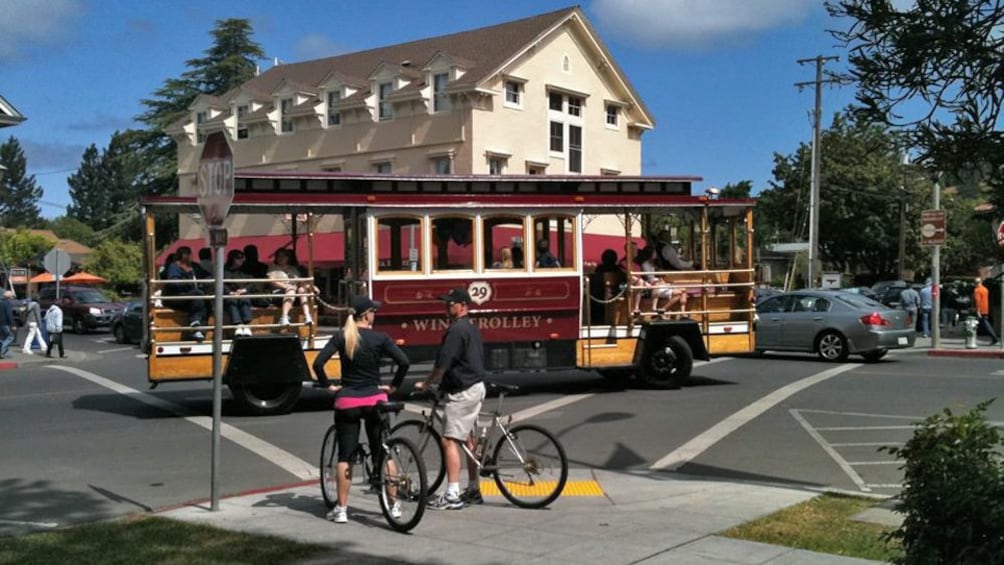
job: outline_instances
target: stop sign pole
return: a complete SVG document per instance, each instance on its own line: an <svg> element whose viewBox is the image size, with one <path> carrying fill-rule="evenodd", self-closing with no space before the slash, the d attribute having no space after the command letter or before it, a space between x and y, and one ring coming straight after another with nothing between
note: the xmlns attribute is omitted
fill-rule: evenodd
<svg viewBox="0 0 1004 565"><path fill-rule="evenodd" d="M207 136L200 161L197 180L198 204L204 221L209 230L210 245L214 248L214 309L212 370L213 374L213 403L211 473L211 511L219 511L219 474L222 391L222 337L224 264L227 234L224 224L234 193L234 179L233 154L223 132L216 132Z"/></svg>

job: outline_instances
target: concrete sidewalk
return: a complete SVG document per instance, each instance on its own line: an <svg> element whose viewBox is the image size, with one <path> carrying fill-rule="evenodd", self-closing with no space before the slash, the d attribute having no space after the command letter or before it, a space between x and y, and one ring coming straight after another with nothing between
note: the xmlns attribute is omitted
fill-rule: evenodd
<svg viewBox="0 0 1004 565"><path fill-rule="evenodd" d="M29 355L23 353L20 344L16 347L12 344L7 356L0 360L0 371L11 370L20 368L55 363L64 363L81 362L95 355L77 351L65 350L66 357L61 359L58 355L58 347L54 349L52 358L46 357L45 351L33 350L33 354Z"/></svg>
<svg viewBox="0 0 1004 565"><path fill-rule="evenodd" d="M207 503L160 511L160 516L260 534L267 534L331 546L330 552L304 563L423 563L493 564L516 563L699 564L846 565L876 562L720 537L718 532L812 498L820 493L783 486L702 478L666 472L625 473L580 469L571 472L570 479L598 481L603 496L563 496L546 510L524 510L513 506L501 497L485 497L485 503L458 511L427 511L421 523L407 536L389 530L379 510L376 497L355 486L349 504L350 523L337 525L324 519L326 509L316 483L222 499L219 512L209 512Z"/></svg>

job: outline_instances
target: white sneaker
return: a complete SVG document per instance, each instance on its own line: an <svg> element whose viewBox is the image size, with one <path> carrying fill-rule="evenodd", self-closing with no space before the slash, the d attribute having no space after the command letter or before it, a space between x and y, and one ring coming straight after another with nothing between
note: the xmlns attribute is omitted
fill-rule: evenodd
<svg viewBox="0 0 1004 565"><path fill-rule="evenodd" d="M253 334L252 329L249 327L245 326L243 330L243 335L246 336L252 336Z"/></svg>
<svg viewBox="0 0 1004 565"><path fill-rule="evenodd" d="M204 334L200 331L197 331L192 334L192 336L195 341L202 342L205 338Z"/></svg>
<svg viewBox="0 0 1004 565"><path fill-rule="evenodd" d="M401 504L400 501L395 501L391 507L389 511L392 518L396 519L400 519L402 516Z"/></svg>
<svg viewBox="0 0 1004 565"><path fill-rule="evenodd" d="M289 316L281 316L279 319L279 325L282 326L286 326L290 325L290 321L288 317Z"/></svg>
<svg viewBox="0 0 1004 565"><path fill-rule="evenodd" d="M348 523L347 512L347 508L343 507L335 506L326 516L327 519L336 523Z"/></svg>
<svg viewBox="0 0 1004 565"><path fill-rule="evenodd" d="M25 355L33 355L33 352L29 350L22 350L22 353Z"/></svg>
<svg viewBox="0 0 1004 565"><path fill-rule="evenodd" d="M304 323L307 325L312 325L313 323L312 317L308 315L304 317Z"/></svg>

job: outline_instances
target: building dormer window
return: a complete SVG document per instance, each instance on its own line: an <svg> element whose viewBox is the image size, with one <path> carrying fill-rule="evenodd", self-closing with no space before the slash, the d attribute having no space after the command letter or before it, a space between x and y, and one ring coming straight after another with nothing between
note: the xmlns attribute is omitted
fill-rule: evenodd
<svg viewBox="0 0 1004 565"><path fill-rule="evenodd" d="M505 105L518 108L522 106L522 94L523 86L520 82L512 80L507 80L505 83Z"/></svg>
<svg viewBox="0 0 1004 565"><path fill-rule="evenodd" d="M327 106L328 118L327 122L329 126L336 126L340 125L340 112L334 107L341 101L341 95L340 91L329 91L327 94Z"/></svg>
<svg viewBox="0 0 1004 565"><path fill-rule="evenodd" d="M606 104L606 126L616 129L618 127L619 115L619 109L616 105L610 104Z"/></svg>
<svg viewBox="0 0 1004 565"><path fill-rule="evenodd" d="M446 90L449 77L449 73L438 73L433 76L433 112L445 112L450 110L450 102Z"/></svg>
<svg viewBox="0 0 1004 565"><path fill-rule="evenodd" d="M582 99L578 97L572 96L568 96L568 114L574 116L581 116L582 108Z"/></svg>
<svg viewBox="0 0 1004 565"><path fill-rule="evenodd" d="M249 131L247 126L241 123L244 118L249 114L249 105L238 105L236 109L237 117L237 139L247 139L249 136Z"/></svg>
<svg viewBox="0 0 1004 565"><path fill-rule="evenodd" d="M389 120L393 118L393 110L392 103L386 99L393 91L393 83L391 82L378 83L378 114L379 120Z"/></svg>
<svg viewBox="0 0 1004 565"><path fill-rule="evenodd" d="M280 125L281 123L280 131L283 133L292 133L294 130L293 119L289 115L289 114L293 107L293 98L284 98L280 100Z"/></svg>
<svg viewBox="0 0 1004 565"><path fill-rule="evenodd" d="M197 143L201 143L205 141L205 134L201 131L200 127L207 121L208 117L208 112L204 111L196 112L196 135Z"/></svg>
<svg viewBox="0 0 1004 565"><path fill-rule="evenodd" d="M549 95L549 109L555 111L559 112L563 111L563 95L552 91Z"/></svg>

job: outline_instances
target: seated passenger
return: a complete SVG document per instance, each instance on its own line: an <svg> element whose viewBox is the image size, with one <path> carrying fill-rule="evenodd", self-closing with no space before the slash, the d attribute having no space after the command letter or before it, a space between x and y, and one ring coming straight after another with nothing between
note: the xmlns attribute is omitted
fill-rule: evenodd
<svg viewBox="0 0 1004 565"><path fill-rule="evenodd" d="M681 258L679 252L679 242L672 241L670 233L664 229L657 237L659 248L659 258L663 267L667 269L682 270L692 270L694 266L693 261L687 261Z"/></svg>
<svg viewBox="0 0 1004 565"><path fill-rule="evenodd" d="M289 314L295 300L299 300L304 316L304 324L313 324L308 302L304 297L296 297L297 294L309 294L312 289L308 283L291 281L289 279L300 278L299 270L290 263L291 253L285 249L278 249L275 254L275 262L271 267L266 275L272 280L273 294L283 294L281 315L279 321L279 325L290 325Z"/></svg>
<svg viewBox="0 0 1004 565"><path fill-rule="evenodd" d="M606 314L605 301L608 301L622 291L622 287L626 280L626 273L618 264L617 253L612 249L605 249L601 256L601 261L589 278L591 313L591 322L596 323L603 323Z"/></svg>
<svg viewBox="0 0 1004 565"><path fill-rule="evenodd" d="M207 307L206 300L202 299L205 294L195 282L189 284L173 284L165 285L163 296L187 296L198 297L191 300L168 300L164 302L170 309L189 313L188 324L195 330L191 337L198 342L204 340L204 334L198 329L205 321L207 313ZM199 278L196 271L197 267L191 263L191 249L185 245L177 249L175 254L176 260L167 267L166 274L166 280L195 280Z"/></svg>
<svg viewBox="0 0 1004 565"><path fill-rule="evenodd" d="M225 292L227 296L224 303L228 313L231 323L238 326L234 332L234 336L252 336L252 329L246 326L252 322L251 300L243 296L250 293L246 284L242 283L225 283ZM241 271L246 258L241 250L231 250L228 254L227 261L224 268L224 279L242 279L248 277Z"/></svg>
<svg viewBox="0 0 1004 565"><path fill-rule="evenodd" d="M548 240L543 239L539 241L538 240L536 248L537 254L536 266L539 268L560 268L561 266L557 258L550 252Z"/></svg>
<svg viewBox="0 0 1004 565"><path fill-rule="evenodd" d="M509 247L502 247L499 251L498 260L491 265L493 269L514 269L513 252Z"/></svg>
<svg viewBox="0 0 1004 565"><path fill-rule="evenodd" d="M519 269L524 269L524 252L522 248L517 246L512 248L512 256L514 268Z"/></svg>

